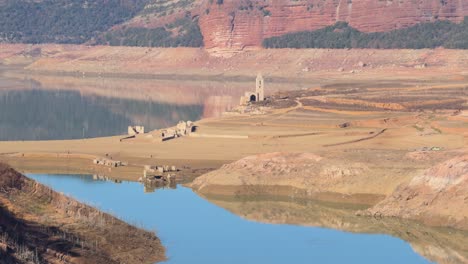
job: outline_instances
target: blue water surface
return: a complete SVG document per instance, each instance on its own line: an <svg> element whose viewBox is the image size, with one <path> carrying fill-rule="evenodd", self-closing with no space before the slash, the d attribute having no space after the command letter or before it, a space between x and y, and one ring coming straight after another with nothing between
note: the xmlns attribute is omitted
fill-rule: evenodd
<svg viewBox="0 0 468 264"><path fill-rule="evenodd" d="M130 223L155 231L167 249L168 263L201 263L205 264L254 263L379 263L429 263L426 259L415 253L407 242L397 238L381 234L358 234L323 228L258 223L246 220L201 198L190 189L180 186L176 189L159 189L152 193L144 193L142 184L131 182L116 183L105 181L93 181L90 176L76 175L54 175L30 174L28 176L54 189L113 214Z"/></svg>

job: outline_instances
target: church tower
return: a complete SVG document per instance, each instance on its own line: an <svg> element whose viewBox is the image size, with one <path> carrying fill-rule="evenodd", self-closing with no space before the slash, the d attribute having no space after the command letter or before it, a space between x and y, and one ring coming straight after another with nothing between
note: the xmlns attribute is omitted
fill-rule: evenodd
<svg viewBox="0 0 468 264"><path fill-rule="evenodd" d="M255 89L256 96L257 101L264 101L265 97L264 96L264 81L263 77L261 73L260 72L257 76L256 81L256 91Z"/></svg>

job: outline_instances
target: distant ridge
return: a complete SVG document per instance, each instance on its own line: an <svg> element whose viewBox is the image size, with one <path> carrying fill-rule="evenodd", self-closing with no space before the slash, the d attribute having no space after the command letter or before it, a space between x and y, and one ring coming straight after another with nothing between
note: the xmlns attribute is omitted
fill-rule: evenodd
<svg viewBox="0 0 468 264"><path fill-rule="evenodd" d="M354 1L342 0L287 0L283 1L265 0L102 0L0 0L0 42L15 43L45 43L94 44L118 46L183 47L204 47L208 49L235 50L264 47L273 48L429 48L439 47L465 49L468 45L467 23L465 19L468 15L468 0L387 1L371 0Z"/></svg>

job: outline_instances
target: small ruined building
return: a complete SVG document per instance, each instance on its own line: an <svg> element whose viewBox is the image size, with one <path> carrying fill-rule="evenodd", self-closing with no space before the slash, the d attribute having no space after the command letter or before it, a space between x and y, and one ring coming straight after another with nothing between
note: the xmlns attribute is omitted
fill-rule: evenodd
<svg viewBox="0 0 468 264"><path fill-rule="evenodd" d="M146 174L149 173L157 173L162 175L163 173L170 172L176 172L178 171L176 167L177 166L161 165L145 165L144 168L144 178L146 178Z"/></svg>
<svg viewBox="0 0 468 264"><path fill-rule="evenodd" d="M128 135L130 136L134 136L138 134L144 134L145 132L144 126L129 126L128 129Z"/></svg>
<svg viewBox="0 0 468 264"><path fill-rule="evenodd" d="M256 81L256 85L255 92L247 92L241 97L240 101L240 105L245 105L251 102L256 102L263 101L265 100L264 91L264 80L263 76L259 73L257 76Z"/></svg>
<svg viewBox="0 0 468 264"><path fill-rule="evenodd" d="M187 136L193 132L194 132L195 128L194 123L190 121L184 122L186 121L180 121L175 127L164 129L158 131L157 137L160 141L164 141L180 137Z"/></svg>
<svg viewBox="0 0 468 264"><path fill-rule="evenodd" d="M145 187L145 192L153 192L157 188L165 187L174 188L176 187L176 175L173 173L178 171L175 166L161 165L154 166L148 165L144 165L143 176L138 180L143 183Z"/></svg>
<svg viewBox="0 0 468 264"><path fill-rule="evenodd" d="M93 160L93 164L98 165L110 167L117 167L124 166L128 165L124 162L115 160L112 160L104 158L97 158Z"/></svg>

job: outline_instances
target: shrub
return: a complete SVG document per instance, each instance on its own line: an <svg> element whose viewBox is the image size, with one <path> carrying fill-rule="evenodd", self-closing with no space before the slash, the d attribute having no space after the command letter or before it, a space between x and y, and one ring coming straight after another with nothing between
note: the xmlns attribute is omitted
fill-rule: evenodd
<svg viewBox="0 0 468 264"><path fill-rule="evenodd" d="M263 46L267 48L333 48L337 49L348 48L369 48L386 49L399 48L416 49L441 47L459 49L468 49L468 16L464 20L460 25L449 21L439 21L428 23L423 23L407 28L387 32L365 33L359 31L351 27L345 22L339 22L332 26L313 31L306 31L286 34L282 36L276 37L268 38L263 41Z"/></svg>

